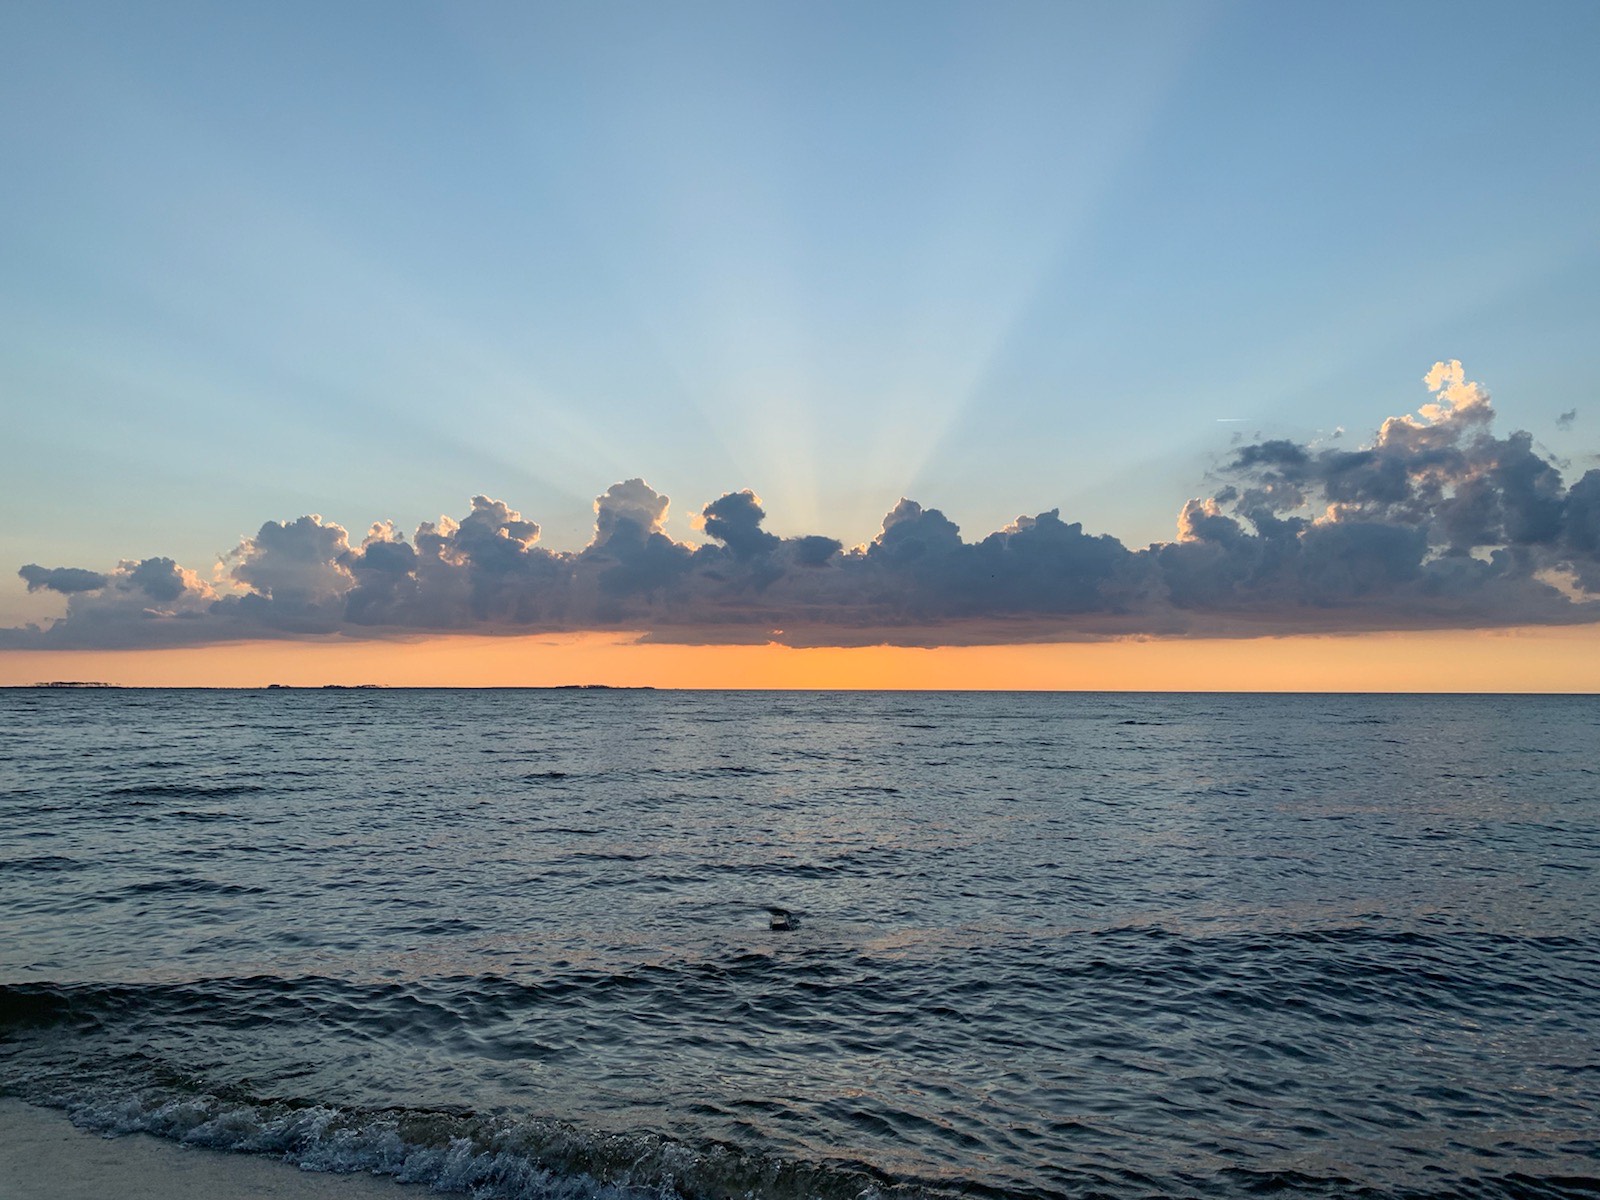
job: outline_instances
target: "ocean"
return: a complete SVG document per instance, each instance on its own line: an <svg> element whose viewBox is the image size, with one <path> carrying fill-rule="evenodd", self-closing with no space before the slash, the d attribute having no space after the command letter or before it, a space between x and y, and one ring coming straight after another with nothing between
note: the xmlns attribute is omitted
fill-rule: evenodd
<svg viewBox="0 0 1600 1200"><path fill-rule="evenodd" d="M0 1095L66 1111L79 1126L282 1158L320 1172L370 1172L479 1197L1022 1197L1594 1197L1600 1185L1600 701L1590 697L308 690L21 690L0 693Z"/></svg>

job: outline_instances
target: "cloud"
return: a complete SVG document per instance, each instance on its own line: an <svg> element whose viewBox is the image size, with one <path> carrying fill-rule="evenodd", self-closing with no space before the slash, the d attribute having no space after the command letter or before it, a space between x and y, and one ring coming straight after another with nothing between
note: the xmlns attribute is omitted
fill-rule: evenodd
<svg viewBox="0 0 1600 1200"><path fill-rule="evenodd" d="M1582 588L1589 593L1600 594L1600 470L1590 470L1569 489L1565 497L1561 547L1563 561L1575 574Z"/></svg>
<svg viewBox="0 0 1600 1200"><path fill-rule="evenodd" d="M970 541L942 511L908 498L896 503L869 544L851 549L823 534L783 538L763 528L768 514L753 490L728 491L698 510L706 544L680 543L664 532L670 501L639 477L614 484L595 499L594 537L578 552L542 547L539 525L498 499L474 495L464 516L423 523L410 535L382 521L353 546L345 528L316 515L266 523L224 556L225 577L214 587L165 557L122 562L109 571L28 564L18 572L29 588L64 595L67 614L47 628L0 631L0 646L146 646L251 637L390 636L416 631L642 630L657 640L764 641L778 628L790 644L1006 642L1144 634L1253 634L1559 623L1600 620L1600 471L1590 471L1568 487L1556 462L1541 454L1525 431L1497 436L1490 393L1453 360L1435 364L1423 379L1430 397L1414 414L1389 418L1357 448L1276 438L1238 444L1217 468L1218 487L1181 506L1174 540L1136 549L1047 510Z"/></svg>
<svg viewBox="0 0 1600 1200"><path fill-rule="evenodd" d="M52 645L98 647L153 645L225 640L249 634L232 630L230 622L213 613L218 597L212 586L168 557L155 557L121 561L108 573L71 568L44 569L31 564L18 571L31 590L48 589L68 594L67 616L43 631L35 628L0 630L0 648Z"/></svg>
<svg viewBox="0 0 1600 1200"><path fill-rule="evenodd" d="M236 562L231 572L233 580L282 605L311 606L334 600L356 584L342 558L349 549L345 529L335 524L324 524L320 515L312 514L284 524L268 520L254 537L246 540L229 556Z"/></svg>
<svg viewBox="0 0 1600 1200"><path fill-rule="evenodd" d="M1563 430L1570 430L1576 422L1578 412L1576 406L1558 415L1556 422L1557 428Z"/></svg>
<svg viewBox="0 0 1600 1200"><path fill-rule="evenodd" d="M1434 401L1421 407L1420 412L1425 421L1435 424L1443 424L1451 420L1486 421L1491 417L1490 394L1481 384L1465 380L1463 367L1459 359L1447 362L1437 362L1424 377L1424 384L1436 396Z"/></svg>
<svg viewBox="0 0 1600 1200"><path fill-rule="evenodd" d="M701 513L704 529L709 535L722 541L737 558L750 558L769 554L781 544L781 539L760 529L765 513L757 496L749 488L739 492L727 494L705 506Z"/></svg>
<svg viewBox="0 0 1600 1200"><path fill-rule="evenodd" d="M611 486L606 492L595 499L596 526L591 548L604 545L619 534L628 540L639 541L661 532L669 506L668 498L655 492L643 479L635 478Z"/></svg>
<svg viewBox="0 0 1600 1200"><path fill-rule="evenodd" d="M80 568L45 568L36 564L26 564L17 572L26 582L28 591L52 590L67 595L98 590L107 586L110 577L105 574Z"/></svg>
<svg viewBox="0 0 1600 1200"><path fill-rule="evenodd" d="M1230 485L1214 497L1185 506L1178 544L1154 549L1177 603L1199 606L1262 605L1281 613L1321 609L1365 624L1386 619L1398 628L1416 624L1480 624L1597 619L1600 605L1573 604L1541 577L1558 570L1593 580L1596 549L1589 536L1589 497L1600 489L1596 471L1567 490L1556 465L1536 452L1528 432L1495 437L1490 395L1453 361L1437 363L1423 380L1437 398L1413 416L1389 418L1370 445L1357 451L1318 449L1283 440L1261 442L1239 449L1223 470Z"/></svg>

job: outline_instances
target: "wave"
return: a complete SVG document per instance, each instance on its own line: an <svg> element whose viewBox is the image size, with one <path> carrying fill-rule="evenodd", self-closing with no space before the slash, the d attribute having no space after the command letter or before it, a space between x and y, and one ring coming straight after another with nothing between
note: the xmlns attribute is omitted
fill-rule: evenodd
<svg viewBox="0 0 1600 1200"><path fill-rule="evenodd" d="M865 1164L803 1162L751 1153L721 1142L695 1145L649 1130L588 1130L560 1119L405 1107L366 1108L254 1095L239 1087L206 1088L136 1054L119 1062L101 1062L89 1080L58 1075L26 1085L0 1085L0 1094L65 1111L76 1126L111 1137L143 1133L210 1150L265 1155L318 1172L374 1174L480 1200L715 1200L800 1200L918 1200L931 1194L919 1187L895 1182ZM48 997L36 995L35 1015L50 1015Z"/></svg>
<svg viewBox="0 0 1600 1200"><path fill-rule="evenodd" d="M105 789L100 795L108 798L167 799L194 799L215 798L262 793L267 790L263 785L251 783L223 783L211 784L191 782L187 783L166 783L132 784Z"/></svg>
<svg viewBox="0 0 1600 1200"><path fill-rule="evenodd" d="M59 855L36 855L34 856L13 858L0 860L0 873L51 873L82 869L86 864L76 859Z"/></svg>
<svg viewBox="0 0 1600 1200"><path fill-rule="evenodd" d="M978 955L970 970L932 973L905 968L906 947L869 944L846 954L825 945L799 945L780 954L748 949L713 958L655 959L607 967L562 964L536 980L482 972L368 983L325 975L248 975L133 984L0 983L0 1037L14 1013L51 1012L96 1018L137 1009L154 1017L204 1013L217 1024L239 1027L301 1014L308 1003L381 1035L390 1022L409 1027L423 1014L449 1025L515 1018L580 1003L591 1012L617 1004L634 1013L740 1014L772 1034L800 1016L849 1022L869 1018L905 1023L957 998L989 997L1045 1015L1091 986L1105 1010L1127 996L1139 998L1139 1008L1254 1022L1257 1011L1308 1010L1323 1023L1341 1025L1398 1008L1414 1017L1502 1012L1510 1019L1526 1020L1528 996L1572 1014L1592 1007L1592 962L1598 943L1593 937L1516 935L1441 929L1432 933L1357 924L1309 929L1198 935L1145 924L1108 929L973 933L945 948ZM250 895L259 889L191 876L128 884L119 895ZM408 932L479 932L476 924L432 917L396 926ZM1039 970L1047 948L1050 970Z"/></svg>
<svg viewBox="0 0 1600 1200"><path fill-rule="evenodd" d="M129 897L160 895L205 895L238 896L264 894L265 888L232 884L195 877L176 877L172 878L145 881L128 885L114 895Z"/></svg>
<svg viewBox="0 0 1600 1200"><path fill-rule="evenodd" d="M1429 1187L1376 1188L1332 1171L1325 1174L1225 1168L1212 1177L1164 1181L1137 1170L1093 1168L1076 1171L1071 1190L1002 1189L976 1180L897 1181L864 1164L812 1163L752 1154L727 1144L691 1145L653 1131L588 1131L561 1120L399 1107L364 1109L243 1095L237 1091L186 1091L169 1085L120 1094L90 1094L70 1088L22 1098L64 1110L76 1126L111 1137L143 1133L210 1150L268 1156L314 1172L377 1175L479 1200L957 1200L1084 1200L1161 1200L1168 1197L1269 1195L1350 1200L1592 1200L1600 1191L1600 1178L1586 1175L1536 1175L1515 1171Z"/></svg>
<svg viewBox="0 0 1600 1200"><path fill-rule="evenodd" d="M1235 1195L1590 1197L1600 1191L1581 1111L1593 1091L1591 1061L1568 1035L1592 1013L1593 939L1357 925L1199 937L1150 926L1056 933L1042 941L974 931L969 969L952 970L950 955L912 964L897 945L846 953L796 939L782 951L600 965L559 963L537 979L479 972L406 979L244 975L152 983L0 983L0 1093L66 1109L78 1123L108 1134L141 1131L224 1150L271 1154L315 1170L372 1171L450 1191L497 1197L999 1197ZM1561 1070L1502 1102L1490 1077L1448 1094L1415 1085L1464 1075L1450 1030L1465 1023L1524 1027L1538 1071ZM1404 1027L1436 1027L1444 1064L1422 1076L1393 1075L1348 1047L1401 1047ZM1293 1114L1306 1138L1287 1149L1252 1137L1225 1105L1245 1098ZM1393 1152L1342 1137L1381 1108L1398 1115ZM1365 1093L1330 1088L1318 1104L1299 1094L1302 1077L1361 1070ZM747 1075L738 1086L661 1073L708 1058ZM584 1087L612 1088L608 1073L648 1084L649 1097L589 1104ZM1349 1177L1260 1168L1338 1162L1324 1147L1350 1147ZM1170 1067L1159 1040L1178 1027L1210 1030ZM991 1064L1007 1064L1011 1109L988 1108ZM1224 1075L1207 1070L1205 1056L1225 1052L1247 1066ZM521 1080L537 1061L540 1086L502 1090L487 1081Z"/></svg>

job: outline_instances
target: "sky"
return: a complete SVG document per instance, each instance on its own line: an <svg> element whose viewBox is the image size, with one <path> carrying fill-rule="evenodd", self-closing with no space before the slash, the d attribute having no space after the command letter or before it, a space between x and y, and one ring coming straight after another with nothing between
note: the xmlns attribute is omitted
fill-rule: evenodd
<svg viewBox="0 0 1600 1200"><path fill-rule="evenodd" d="M1600 206L1600 8L1590 3L1500 4L197 4L5 5L0 27L0 683L61 676L238 684L352 671L404 682L624 681L717 686L1181 686L1417 688L1600 690L1600 532Z"/></svg>

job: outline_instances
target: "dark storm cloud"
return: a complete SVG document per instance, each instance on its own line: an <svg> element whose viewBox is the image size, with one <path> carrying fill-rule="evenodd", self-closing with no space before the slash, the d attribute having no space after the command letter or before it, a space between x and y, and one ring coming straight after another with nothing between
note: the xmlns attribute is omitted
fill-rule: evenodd
<svg viewBox="0 0 1600 1200"><path fill-rule="evenodd" d="M1175 540L1135 550L1049 510L970 542L944 513L904 498L887 514L871 543L852 549L827 536L780 537L763 527L768 515L753 491L729 491L699 510L706 544L681 543L664 532L669 500L638 477L615 484L596 499L594 537L581 552L550 551L539 545L540 527L500 500L475 495L465 516L424 523L408 538L390 523L375 524L357 546L340 526L315 515L266 524L224 557L215 587L166 558L125 561L109 572L29 564L18 572L30 588L66 595L67 615L48 628L0 631L0 646L121 646L272 636L384 636L411 631L643 630L656 640L781 641L799 644L1001 642L1143 634L1266 634L1296 631L1467 627L1600 620L1600 471L1589 471L1570 486L1527 432L1496 436L1489 394L1452 363L1438 363L1425 379L1433 396L1417 415L1391 418L1359 449L1273 438L1240 445L1220 467L1220 487L1182 506Z"/></svg>

